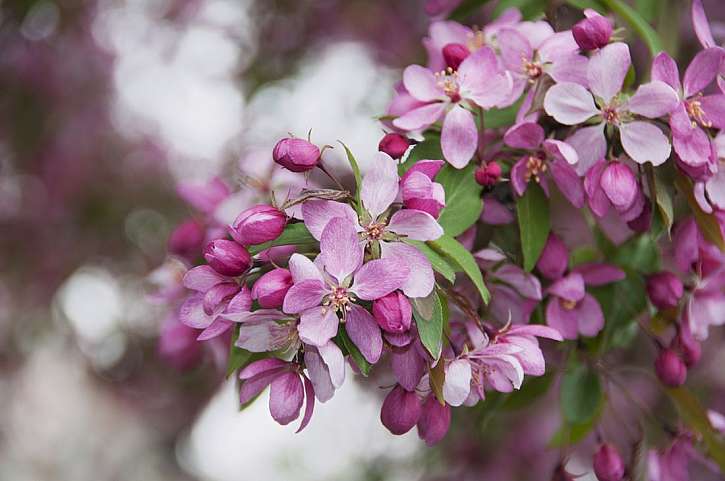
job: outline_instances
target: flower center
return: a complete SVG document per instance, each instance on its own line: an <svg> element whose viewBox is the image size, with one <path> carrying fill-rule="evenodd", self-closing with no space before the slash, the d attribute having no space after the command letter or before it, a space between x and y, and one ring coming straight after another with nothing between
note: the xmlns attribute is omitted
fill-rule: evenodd
<svg viewBox="0 0 725 481"><path fill-rule="evenodd" d="M540 153L538 154L529 156L526 162L526 168L525 179L527 183L533 178L538 184L540 181L540 177L547 171L548 167L546 163L545 158Z"/></svg>
<svg viewBox="0 0 725 481"><path fill-rule="evenodd" d="M708 119L706 114L702 108L701 100L697 100L702 96L699 93L696 99L689 100L685 102L686 110L689 116L692 121L692 126L696 127L698 123L702 126L708 128L712 127L712 122Z"/></svg>
<svg viewBox="0 0 725 481"><path fill-rule="evenodd" d="M356 299L346 288L337 286L333 288L331 293L327 297L323 303L324 308L328 307L336 311L342 312L344 314L351 309L350 304Z"/></svg>
<svg viewBox="0 0 725 481"><path fill-rule="evenodd" d="M527 59L522 57L523 70L525 74L529 77L529 82L533 82L532 83L542 76L543 72L543 68L541 64L537 62L530 61Z"/></svg>
<svg viewBox="0 0 725 481"><path fill-rule="evenodd" d="M573 310L576 306L577 302L576 301L570 300L560 299L560 304L564 309L569 310Z"/></svg>
<svg viewBox="0 0 725 481"><path fill-rule="evenodd" d="M474 27L474 31L468 35L468 38L466 42L466 45L471 52L474 52L483 47L486 43L484 32Z"/></svg>
<svg viewBox="0 0 725 481"><path fill-rule="evenodd" d="M604 120L609 124L616 124L619 122L620 118L619 114L616 108L612 106L606 106L602 111L602 115Z"/></svg>
<svg viewBox="0 0 725 481"><path fill-rule="evenodd" d="M363 235L366 239L370 241L377 240L381 239L385 231L386 222L372 222L365 227L365 231Z"/></svg>
<svg viewBox="0 0 725 481"><path fill-rule="evenodd" d="M436 73L435 76L437 80L437 84L451 100L453 102L457 102L461 99L459 91L458 73L449 67L447 69Z"/></svg>

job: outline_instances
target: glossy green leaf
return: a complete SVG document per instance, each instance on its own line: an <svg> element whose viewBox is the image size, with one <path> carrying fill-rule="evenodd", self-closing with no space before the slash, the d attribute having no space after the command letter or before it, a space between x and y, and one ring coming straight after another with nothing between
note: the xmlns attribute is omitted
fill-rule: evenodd
<svg viewBox="0 0 725 481"><path fill-rule="evenodd" d="M474 172L476 168L475 164L470 164L464 169L456 169L447 163L434 179L442 185L445 191L446 204L439 214L438 221L448 235L455 237L463 233L479 219L483 206L481 195L482 187L475 181Z"/></svg>
<svg viewBox="0 0 725 481"><path fill-rule="evenodd" d="M358 215L362 217L363 213L363 207L360 195L361 191L362 179L360 169L358 164L354 156L348 147L344 143L340 142L345 150L347 159L352 169L356 184L355 198L356 210Z"/></svg>
<svg viewBox="0 0 725 481"><path fill-rule="evenodd" d="M561 409L564 420L571 424L582 424L593 419L597 412L598 407L602 400L602 390L599 378L596 373L584 364L575 364L566 371L561 382L560 395Z"/></svg>
<svg viewBox="0 0 725 481"><path fill-rule="evenodd" d="M254 354L244 349L234 346L239 335L239 324L235 324L230 344L230 349L228 357L226 373L227 378L243 367L244 367L251 361Z"/></svg>
<svg viewBox="0 0 725 481"><path fill-rule="evenodd" d="M342 323L338 329L338 333L336 337L336 344L340 347L344 354L349 354L351 358L363 375L367 377L369 374L372 366L365 358L349 337Z"/></svg>
<svg viewBox="0 0 725 481"><path fill-rule="evenodd" d="M447 259L430 247L425 242L409 239L405 239L404 242L416 247L420 252L424 254L431 263L433 269L441 275L452 284L455 282L455 269Z"/></svg>
<svg viewBox="0 0 725 481"><path fill-rule="evenodd" d="M531 182L528 187L523 197L517 198L516 205L520 229L520 235L525 271L531 271L535 265L546 243L550 230L550 220L548 200L544 192L538 184Z"/></svg>
<svg viewBox="0 0 725 481"><path fill-rule="evenodd" d="M443 328L443 311L442 302L435 288L427 298L411 298L411 302L418 332L422 343L426 349L434 359L438 359L442 350Z"/></svg>
<svg viewBox="0 0 725 481"><path fill-rule="evenodd" d="M474 284L482 298L485 304L489 302L490 294L484 283L481 271L472 254L462 245L455 239L448 235L444 235L435 241L428 242L429 246L439 253L451 259L456 266L456 270L465 272Z"/></svg>
<svg viewBox="0 0 725 481"><path fill-rule="evenodd" d="M262 251L274 246L293 245L306 245L313 244L317 242L307 229L304 223L291 223L286 226L282 234L275 240L258 245L249 246L248 251L253 255L257 254Z"/></svg>

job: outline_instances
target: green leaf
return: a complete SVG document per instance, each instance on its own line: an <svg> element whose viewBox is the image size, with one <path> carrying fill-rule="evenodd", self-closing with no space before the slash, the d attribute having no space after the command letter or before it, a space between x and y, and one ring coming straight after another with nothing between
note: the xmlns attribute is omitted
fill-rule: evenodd
<svg viewBox="0 0 725 481"><path fill-rule="evenodd" d="M443 309L441 300L435 288L428 297L422 298L411 298L411 302L413 309L413 313L420 338L422 343L434 359L438 359L442 349L443 323Z"/></svg>
<svg viewBox="0 0 725 481"><path fill-rule="evenodd" d="M275 240L261 244L247 247L251 255L255 255L262 251L274 246L293 245L302 245L313 244L317 242L307 229L304 223L291 223L286 226L282 234Z"/></svg>
<svg viewBox="0 0 725 481"><path fill-rule="evenodd" d="M615 252L611 260L615 263L624 268L628 268L635 271L646 274L650 274L660 270L660 264L659 249L655 240L648 233L635 237L622 244Z"/></svg>
<svg viewBox="0 0 725 481"><path fill-rule="evenodd" d="M584 364L577 364L565 372L561 384L560 399L563 418L570 424L581 424L591 420L596 414L599 405L602 401L602 390L599 378L596 373Z"/></svg>
<svg viewBox="0 0 725 481"><path fill-rule="evenodd" d="M404 163L399 164L398 169L399 176L401 176L417 162L420 160L443 160L443 156L440 143L440 134L436 132L430 132L426 134L424 141L417 143L410 151Z"/></svg>
<svg viewBox="0 0 725 481"><path fill-rule="evenodd" d="M624 341L631 335L632 325L637 326L636 318L647 308L647 299L643 277L629 271L627 277L621 281L603 286L589 288L590 293L596 298L600 305L606 320L604 333L597 338L599 344L598 348L601 352L612 347L617 347L617 343Z"/></svg>
<svg viewBox="0 0 725 481"><path fill-rule="evenodd" d="M642 18L648 22L652 22L654 20L658 5L661 0L635 0L635 7L637 11L641 14Z"/></svg>
<svg viewBox="0 0 725 481"><path fill-rule="evenodd" d="M502 109L494 108L484 111L484 126L488 129L492 129L510 126L515 122L516 115L520 107L521 101L520 101L509 107Z"/></svg>
<svg viewBox="0 0 725 481"><path fill-rule="evenodd" d="M599 413L590 420L581 423L571 424L564 422L557 432L552 437L549 442L549 447L559 447L576 444L583 440L595 427L598 421Z"/></svg>
<svg viewBox="0 0 725 481"><path fill-rule="evenodd" d="M356 184L355 201L357 214L362 217L364 211L363 206L360 195L361 189L362 180L360 171L359 166L354 156L348 147L344 143L340 142L344 148L346 153L347 158L353 172Z"/></svg>
<svg viewBox="0 0 725 481"><path fill-rule="evenodd" d="M663 50L662 44L660 38L650 24L634 9L622 0L600 0L606 7L624 20L637 34L645 43L653 57Z"/></svg>
<svg viewBox="0 0 725 481"><path fill-rule="evenodd" d="M443 395L443 386L445 381L445 377L444 362L438 362L435 367L431 368L429 371L429 379L431 388L436 398L441 404L441 405L445 405L445 401Z"/></svg>
<svg viewBox="0 0 725 481"><path fill-rule="evenodd" d="M601 14L606 14L607 10L600 0L566 0L566 3L574 7L578 8L582 10L589 8L593 9L597 11Z"/></svg>
<svg viewBox="0 0 725 481"><path fill-rule="evenodd" d="M454 20L461 21L465 20L479 9L490 0L463 0L458 7L456 7L450 15L450 18Z"/></svg>
<svg viewBox="0 0 725 481"><path fill-rule="evenodd" d="M405 238L404 242L417 248L420 252L424 254L431 263L434 270L439 273L452 284L455 282L455 269L446 258L434 250L425 243L420 241Z"/></svg>
<svg viewBox="0 0 725 481"><path fill-rule="evenodd" d="M465 272L474 284L482 298L485 304L490 300L490 294L484 283L481 271L472 254L454 238L445 234L435 241L429 241L428 244L436 251L450 258L456 266L456 270Z"/></svg>
<svg viewBox="0 0 725 481"><path fill-rule="evenodd" d="M232 335L228 359L226 373L227 378L246 365L252 360L253 353L241 348L234 346L239 335L239 324L236 324Z"/></svg>
<svg viewBox="0 0 725 481"><path fill-rule="evenodd" d="M520 229L520 236L524 262L525 271L531 271L535 265L546 243L550 230L550 221L548 200L544 192L538 184L531 182L528 186L524 196L517 199L516 205Z"/></svg>
<svg viewBox="0 0 725 481"><path fill-rule="evenodd" d="M688 426L701 435L709 456L719 465L721 471L725 473L725 442L722 437L717 434L713 428L705 411L697 398L689 391L684 387L666 389L669 395L676 407L681 418Z"/></svg>
<svg viewBox="0 0 725 481"><path fill-rule="evenodd" d="M717 218L712 214L705 213L699 206L693 194L693 189L691 181L678 172L675 182L678 189L686 198L689 206L693 213L699 228L703 235L707 240L715 245L723 252L725 252L725 240L722 235Z"/></svg>
<svg viewBox="0 0 725 481"><path fill-rule="evenodd" d="M442 185L445 191L446 203L438 218L438 222L443 228L446 234L455 237L463 233L479 219L483 206L481 195L482 188L475 180L474 172L476 167L473 163L462 169L456 169L447 163L434 179Z"/></svg>
<svg viewBox="0 0 725 481"><path fill-rule="evenodd" d="M348 353L362 374L367 377L372 366L365 358L349 337L342 323L338 329L338 333L335 339L337 340L336 344L343 349L343 354Z"/></svg>

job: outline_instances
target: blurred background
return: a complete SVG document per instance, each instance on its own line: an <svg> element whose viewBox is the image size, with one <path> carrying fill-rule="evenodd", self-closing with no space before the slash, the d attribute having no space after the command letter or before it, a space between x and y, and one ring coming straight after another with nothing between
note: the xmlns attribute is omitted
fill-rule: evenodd
<svg viewBox="0 0 725 481"><path fill-rule="evenodd" d="M402 67L425 59L421 44L437 2L369 0L0 0L0 480L271 480L478 479L483 473L505 479L522 466L505 460L531 457L526 469L536 479L547 479L560 454L544 448L560 423L554 397L533 409L530 418L495 427L484 413L455 414L453 432L442 449L428 450L413 433L396 438L378 423L382 380L371 380L366 387L349 381L331 403L318 406L312 423L301 435L272 421L264 399L239 414L233 381L223 381L224 346L202 346L183 353L163 342L163 333L175 328L167 301L184 265L164 257L178 225L199 228L199 206L188 205L178 187L195 188L219 177L229 190L214 213L221 222L286 180L271 164L272 145L289 132L303 137L310 130L317 145L344 140L363 163L371 157L383 132L375 117L384 113ZM685 52L695 47L684 2L671 2L669 22L679 23ZM489 456L497 439L514 436L536 419L537 431L513 450ZM725 13L716 0L705 3L714 21ZM459 468L445 467L445 458L455 458ZM722 24L713 24L715 35L722 35Z"/></svg>

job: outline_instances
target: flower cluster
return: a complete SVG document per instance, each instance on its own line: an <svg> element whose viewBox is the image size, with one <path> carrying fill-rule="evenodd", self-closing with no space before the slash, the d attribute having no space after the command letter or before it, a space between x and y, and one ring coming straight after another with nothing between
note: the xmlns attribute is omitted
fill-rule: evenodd
<svg viewBox="0 0 725 481"><path fill-rule="evenodd" d="M311 420L315 401L328 402L345 381L347 361L359 375L389 368L393 379L381 407L381 422L395 435L416 428L428 445L440 441L449 429L452 406L473 406L492 397L514 396L530 376L553 376L546 360L559 366L565 422L586 421L593 429L609 374L604 370L606 353L633 345L632 329L645 331L658 352L650 367L666 387L679 388L698 361L710 327L725 323L725 132L725 50L714 44L700 1L693 2L694 25L703 46L680 79L677 64L667 53L654 51L650 69L634 73L629 45L620 40L612 18L590 9L571 30L556 31L544 20L524 20L518 10L511 8L480 30L448 20L433 21L424 42L429 62L406 67L384 118L387 132L362 176L353 154L345 147L356 185L343 187L322 161L327 149L295 136L280 140L270 155L279 166L298 175L300 188L282 204L260 204L242 211L223 233L215 231L201 252L205 263L187 270L182 283L190 291L177 314L184 325L197 330L200 342L231 333L229 372L238 372L243 405L270 385L270 412L281 425L297 419L306 404L300 430ZM622 480L627 470L616 445L603 441L592 461L600 480ZM205 235L182 224L172 240L172 249L180 255ZM305 183L315 168L327 175L337 188L323 189Z"/></svg>

